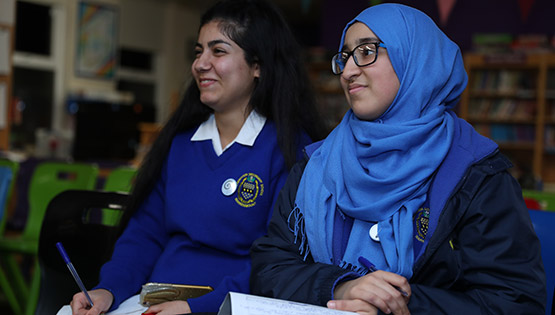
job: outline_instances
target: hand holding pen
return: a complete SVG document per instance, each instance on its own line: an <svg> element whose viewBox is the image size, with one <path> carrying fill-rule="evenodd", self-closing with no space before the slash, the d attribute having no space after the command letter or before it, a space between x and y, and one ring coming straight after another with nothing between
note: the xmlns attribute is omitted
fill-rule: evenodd
<svg viewBox="0 0 555 315"><path fill-rule="evenodd" d="M112 294L108 291L104 289L95 289L88 292L91 298L94 303L94 307L90 307L89 303L82 292L74 295L72 300L70 304L72 310L72 314L77 315L97 315L106 313L110 308L110 307L113 302L113 298Z"/></svg>
<svg viewBox="0 0 555 315"><path fill-rule="evenodd" d="M326 304L329 308L347 311L359 312L371 314L375 314L378 309L387 314L404 315L409 315L408 304L410 296L410 286L406 278L397 274L376 269L376 267L367 260L363 258L359 262L367 267L371 272L365 276L339 283L334 289L333 295L334 299Z"/></svg>
<svg viewBox="0 0 555 315"><path fill-rule="evenodd" d="M359 262L369 270L369 273L372 273L378 270L375 266L375 265L365 258L361 256L358 259ZM396 286L394 286L404 297L408 297L409 295L408 293L404 291L400 288Z"/></svg>
<svg viewBox="0 0 555 315"><path fill-rule="evenodd" d="M91 308L93 305L93 303L82 281L73 265L70 260L61 242L57 242L56 246L59 252L67 266L75 281L76 282L80 289L84 294L90 304Z"/></svg>
<svg viewBox="0 0 555 315"><path fill-rule="evenodd" d="M75 314L100 314L105 311L108 310L113 300L112 294L108 291L103 289L99 289L88 292L77 272L70 260L62 244L59 241L56 246L74 279L82 292L83 296L87 299L85 300L78 294L75 295L71 303L72 313ZM93 306L93 299L95 303Z"/></svg>

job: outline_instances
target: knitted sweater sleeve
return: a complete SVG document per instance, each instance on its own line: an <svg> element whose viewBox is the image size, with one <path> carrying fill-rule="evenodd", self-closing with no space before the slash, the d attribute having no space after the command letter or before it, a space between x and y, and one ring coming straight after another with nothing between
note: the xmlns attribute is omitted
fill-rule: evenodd
<svg viewBox="0 0 555 315"><path fill-rule="evenodd" d="M168 239L164 223L163 182L159 180L152 192L133 216L121 236L116 243L112 257L100 270L100 281L96 288L101 288L110 291L114 297L110 310L117 308L121 302L140 291L141 287L147 280Z"/></svg>

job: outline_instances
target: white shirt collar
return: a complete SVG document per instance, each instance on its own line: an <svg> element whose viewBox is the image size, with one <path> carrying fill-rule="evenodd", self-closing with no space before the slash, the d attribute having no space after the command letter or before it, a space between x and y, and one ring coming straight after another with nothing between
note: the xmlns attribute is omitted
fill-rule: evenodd
<svg viewBox="0 0 555 315"><path fill-rule="evenodd" d="M262 116L254 110L252 110L235 139L224 148L222 148L220 139L215 120L214 114L211 114L209 118L199 126L197 130L192 137L190 141L197 141L212 140L213 147L216 154L219 156L236 142L246 146L253 146L257 137L263 128L266 121L266 118Z"/></svg>

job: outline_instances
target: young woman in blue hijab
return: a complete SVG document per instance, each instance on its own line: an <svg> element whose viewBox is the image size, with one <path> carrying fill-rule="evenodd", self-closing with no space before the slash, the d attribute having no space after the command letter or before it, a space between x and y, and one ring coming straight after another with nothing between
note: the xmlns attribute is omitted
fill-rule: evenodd
<svg viewBox="0 0 555 315"><path fill-rule="evenodd" d="M480 135L452 111L468 82L459 48L422 12L400 4L383 4L368 8L347 24L341 39L339 52L333 58L333 72L339 76L350 109L341 122L325 140L307 147L308 160L296 165L278 199L267 235L256 241L252 249L251 290L256 294L316 304L366 314L386 313L401 314L480 314L542 314L545 307L545 277L539 245L517 182L506 170L512 165L500 152L494 142Z"/></svg>

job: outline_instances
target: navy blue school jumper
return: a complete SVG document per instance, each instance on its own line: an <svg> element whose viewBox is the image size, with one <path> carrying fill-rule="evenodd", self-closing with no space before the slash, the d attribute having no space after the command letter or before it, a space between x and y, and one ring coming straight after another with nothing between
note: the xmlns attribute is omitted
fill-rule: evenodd
<svg viewBox="0 0 555 315"><path fill-rule="evenodd" d="M252 147L235 143L218 157L214 151L211 140L201 141L189 141L196 129L177 135L174 139L166 161L155 187L134 215L116 244L113 256L102 268L98 288L108 289L115 298L110 310L116 309L121 302L140 291L143 284L153 282L212 286L214 291L204 296L187 300L193 312L216 312L228 291L249 292L250 257L249 250L253 241L266 232L273 205L288 173L283 156L279 148L274 124L267 120ZM237 184L236 190L229 196L223 195L222 186L227 179L234 179ZM310 143L305 136L300 147Z"/></svg>

